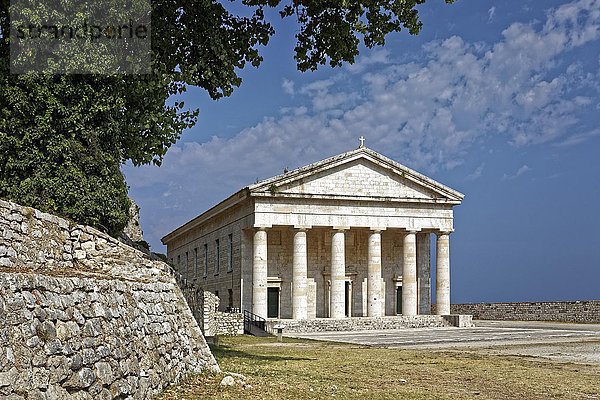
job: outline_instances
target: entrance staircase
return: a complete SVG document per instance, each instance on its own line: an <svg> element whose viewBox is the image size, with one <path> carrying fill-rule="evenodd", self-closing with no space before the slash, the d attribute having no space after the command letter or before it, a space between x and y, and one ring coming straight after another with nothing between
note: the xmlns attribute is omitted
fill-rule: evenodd
<svg viewBox="0 0 600 400"><path fill-rule="evenodd" d="M266 319L254 314L247 310L244 310L244 333L259 337L266 337L273 336L266 331Z"/></svg>

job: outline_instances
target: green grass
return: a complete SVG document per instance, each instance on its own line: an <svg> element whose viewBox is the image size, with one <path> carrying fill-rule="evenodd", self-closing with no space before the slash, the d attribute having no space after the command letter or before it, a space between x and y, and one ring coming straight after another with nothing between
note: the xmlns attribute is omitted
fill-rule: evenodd
<svg viewBox="0 0 600 400"><path fill-rule="evenodd" d="M284 339L284 343L277 343L274 338L257 338L249 336L222 337L218 346L213 347L214 354L222 370L244 374L252 388L244 388L240 385L225 388L219 385L224 374L205 374L192 377L166 391L159 399L322 399L326 398L353 399L600 399L600 366L551 362L542 359L478 354L473 352L385 349L343 344L302 340Z"/></svg>

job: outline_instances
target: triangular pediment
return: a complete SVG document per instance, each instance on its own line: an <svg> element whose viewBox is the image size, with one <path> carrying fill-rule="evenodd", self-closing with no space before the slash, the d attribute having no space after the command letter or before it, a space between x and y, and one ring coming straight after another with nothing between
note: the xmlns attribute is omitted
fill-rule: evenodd
<svg viewBox="0 0 600 400"><path fill-rule="evenodd" d="M418 185L391 171L383 169L369 160L359 159L317 173L282 186L278 192L293 194L370 197L407 198L424 198L431 199L435 197L435 193L430 190Z"/></svg>
<svg viewBox="0 0 600 400"><path fill-rule="evenodd" d="M383 200L449 201L458 205L464 196L456 191L367 148L359 149L333 157L257 183L249 187L251 193L258 195L341 198L347 198Z"/></svg>

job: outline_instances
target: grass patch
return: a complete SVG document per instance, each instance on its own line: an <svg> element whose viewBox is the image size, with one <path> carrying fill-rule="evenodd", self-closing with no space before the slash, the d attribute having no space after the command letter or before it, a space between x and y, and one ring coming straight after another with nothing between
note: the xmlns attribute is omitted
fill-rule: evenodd
<svg viewBox="0 0 600 400"><path fill-rule="evenodd" d="M169 389L160 396L160 400L181 399L319 399L327 398L350 399L543 399L600 399L600 366L552 362L541 359L480 354L466 351L444 351L387 349L336 343L289 339L280 344L273 338L258 338L249 336L221 337L219 346L212 347L214 354L222 370L244 374L252 388L244 388L240 385L221 387L222 374L205 374L194 376Z"/></svg>

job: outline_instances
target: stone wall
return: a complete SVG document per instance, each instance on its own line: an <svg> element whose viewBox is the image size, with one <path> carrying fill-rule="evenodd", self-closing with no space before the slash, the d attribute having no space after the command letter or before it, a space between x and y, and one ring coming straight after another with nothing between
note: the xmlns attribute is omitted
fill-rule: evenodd
<svg viewBox="0 0 600 400"><path fill-rule="evenodd" d="M243 315L238 312L227 312L219 311L219 307L220 299L214 294L208 291L204 291L191 284L186 280L182 278L178 282L189 306L204 335L210 337L220 335L232 336L244 334L244 328Z"/></svg>
<svg viewBox="0 0 600 400"><path fill-rule="evenodd" d="M203 330L205 336L217 336L217 323L216 314L218 313L219 301L218 297L210 292L205 291L201 294L203 299L202 301L203 309L202 322L201 326Z"/></svg>
<svg viewBox="0 0 600 400"><path fill-rule="evenodd" d="M244 327L243 314L236 312L227 312L219 311L219 307L220 299L211 292L205 291L203 294L203 309L204 313L203 318L203 331L206 336L213 336L222 335L231 336L244 334Z"/></svg>
<svg viewBox="0 0 600 400"><path fill-rule="evenodd" d="M204 294L202 290L193 285L188 283L185 279L177 279L178 284L194 317L203 333L206 337L204 322ZM181 278L176 272L175 275Z"/></svg>
<svg viewBox="0 0 600 400"><path fill-rule="evenodd" d="M75 399L150 398L190 373L219 369L188 306L171 273L168 265L155 260L99 231L37 210L0 200L0 377L0 398Z"/></svg>
<svg viewBox="0 0 600 400"><path fill-rule="evenodd" d="M491 303L457 304L451 304L451 310L453 314L471 314L475 319L490 320L499 320L550 321L584 323L600 323L600 300L591 300L589 301L536 302Z"/></svg>
<svg viewBox="0 0 600 400"><path fill-rule="evenodd" d="M382 330L412 328L443 327L455 326L455 323L462 327L469 327L473 325L470 316L466 315L456 316L449 316L457 318L447 319L448 316L426 315L419 315L417 316L399 316L377 317L358 317L338 319L322 318L307 320L271 320L267 321L267 331L274 334L275 333L274 326L281 325L285 327L283 333L302 333L336 331L343 331Z"/></svg>
<svg viewBox="0 0 600 400"><path fill-rule="evenodd" d="M218 311L216 317L216 329L217 335L221 335L230 336L240 335L244 334L244 321L242 313L228 312L222 312Z"/></svg>

